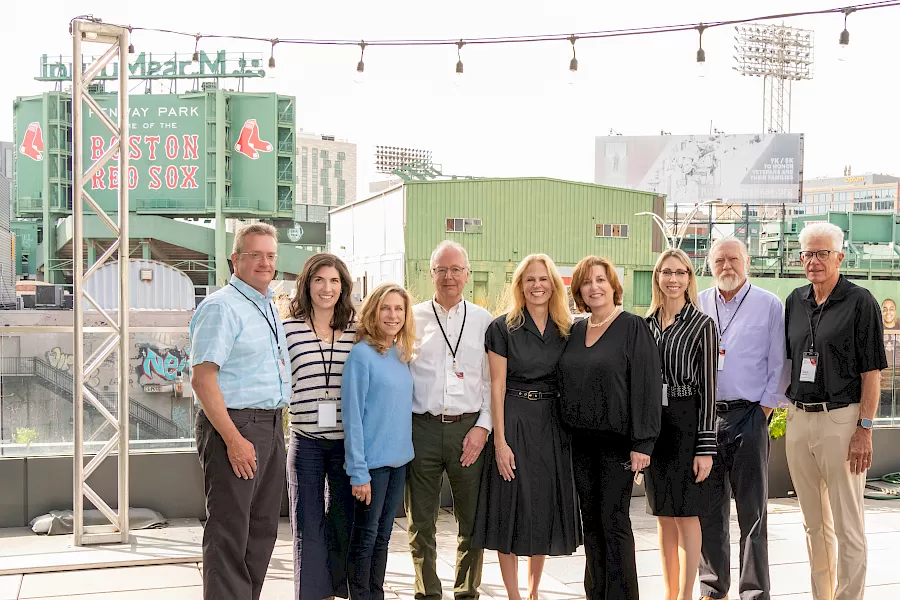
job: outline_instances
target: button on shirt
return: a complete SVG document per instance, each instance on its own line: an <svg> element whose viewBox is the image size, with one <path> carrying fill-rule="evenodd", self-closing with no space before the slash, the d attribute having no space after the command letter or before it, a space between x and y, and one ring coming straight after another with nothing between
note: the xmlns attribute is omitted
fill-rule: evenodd
<svg viewBox="0 0 900 600"><path fill-rule="evenodd" d="M454 416L462 414L480 412L476 425L491 432L492 426L490 407L490 373L484 344L485 333L493 318L490 313L480 306L464 300L447 311L435 301L429 300L414 306L413 311L416 325L417 353L410 365L414 388L413 399L413 413ZM455 349L459 340L456 358L458 370L464 373L464 390L462 395L451 395L446 392L446 373L453 370L453 354L435 317L435 310L450 344Z"/></svg>
<svg viewBox="0 0 900 600"><path fill-rule="evenodd" d="M785 358L783 305L777 296L746 281L731 301L726 302L718 288L706 289L699 294L699 304L704 313L716 320L720 346L725 349L725 363L717 378L716 401L745 400L760 403L763 407L774 408L786 406L788 401L784 393L790 381L789 364Z"/></svg>
<svg viewBox="0 0 900 600"><path fill-rule="evenodd" d="M817 305L811 284L795 289L786 300L786 356L792 360L791 384L786 395L793 401L804 403L834 402L847 404L860 402L862 391L862 373L882 370L888 366L883 339L883 324L879 305L869 290L856 285L841 275L837 284L824 304ZM815 332L814 351L819 354L814 382L801 382L800 375L804 354L811 350L811 327Z"/></svg>
<svg viewBox="0 0 900 600"><path fill-rule="evenodd" d="M191 359L193 367L207 361L219 365L217 380L227 409L275 409L287 406L291 394L290 367L284 369L288 375L283 380L278 366L281 359L286 366L290 364L284 328L272 301L273 293L270 289L265 296L233 275L230 284L207 297L198 307L190 323ZM278 344L272 332L273 327L278 337ZM277 352L280 343L281 353Z"/></svg>

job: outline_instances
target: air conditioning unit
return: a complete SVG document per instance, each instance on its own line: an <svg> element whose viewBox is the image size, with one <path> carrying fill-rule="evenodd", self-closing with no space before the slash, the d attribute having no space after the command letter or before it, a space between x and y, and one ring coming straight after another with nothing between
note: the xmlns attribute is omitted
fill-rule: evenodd
<svg viewBox="0 0 900 600"><path fill-rule="evenodd" d="M59 285L46 285L44 286L36 286L35 295L35 308L62 308L63 304L64 288Z"/></svg>

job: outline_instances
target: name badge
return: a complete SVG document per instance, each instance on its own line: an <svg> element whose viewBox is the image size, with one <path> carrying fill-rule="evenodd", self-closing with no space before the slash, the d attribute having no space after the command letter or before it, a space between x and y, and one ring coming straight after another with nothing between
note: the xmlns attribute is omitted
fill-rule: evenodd
<svg viewBox="0 0 900 600"><path fill-rule="evenodd" d="M449 395L464 395L464 374L460 371L448 370L446 373L446 393Z"/></svg>
<svg viewBox="0 0 900 600"><path fill-rule="evenodd" d="M283 358L278 360L279 375L282 382L288 381L288 377L286 364Z"/></svg>
<svg viewBox="0 0 900 600"><path fill-rule="evenodd" d="M337 426L337 404L335 401L331 401L324 399L320 399L317 404L318 414L318 419L317 423L319 427L328 428L333 428Z"/></svg>
<svg viewBox="0 0 900 600"><path fill-rule="evenodd" d="M818 353L812 352L804 352L799 381L804 382L815 382L817 365L819 356Z"/></svg>
<svg viewBox="0 0 900 600"><path fill-rule="evenodd" d="M726 353L725 349L721 346L718 351L718 355L717 368L718 371L724 371Z"/></svg>
<svg viewBox="0 0 900 600"><path fill-rule="evenodd" d="M662 385L662 406L664 407L668 406L668 397L667 393L668 389L668 385L664 383Z"/></svg>

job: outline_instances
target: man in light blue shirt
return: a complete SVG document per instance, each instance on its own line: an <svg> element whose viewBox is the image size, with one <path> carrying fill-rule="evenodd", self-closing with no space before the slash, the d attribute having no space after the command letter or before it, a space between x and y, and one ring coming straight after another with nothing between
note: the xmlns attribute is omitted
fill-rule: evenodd
<svg viewBox="0 0 900 600"><path fill-rule="evenodd" d="M739 592L741 600L770 600L770 588L767 545L768 459L769 455L768 418L775 408L787 405L786 391L790 374L785 354L783 305L777 296L750 283L747 278L750 263L747 248L737 238L724 238L714 242L707 257L717 286L699 293L700 308L716 321L720 341L716 398L716 433L718 454L704 488L700 519L703 535L700 569L701 593L704 599L725 599L730 586L730 544L729 535L730 491L734 495L741 535Z"/></svg>
<svg viewBox="0 0 900 600"><path fill-rule="evenodd" d="M290 365L284 328L272 301L273 293L268 287L274 277L277 254L277 233L273 226L259 223L244 227L236 233L231 258L235 270L229 284L203 300L191 320L192 384L202 409L197 418L195 433L204 481L207 517L203 540L203 599L258 600L275 543L285 478L285 452L282 412L291 395Z"/></svg>

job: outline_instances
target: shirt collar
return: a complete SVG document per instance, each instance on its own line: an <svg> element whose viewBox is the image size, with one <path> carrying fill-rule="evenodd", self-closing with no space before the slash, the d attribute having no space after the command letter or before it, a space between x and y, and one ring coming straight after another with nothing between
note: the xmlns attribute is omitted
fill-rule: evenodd
<svg viewBox="0 0 900 600"><path fill-rule="evenodd" d="M732 299L731 302L742 301L744 296L749 292L750 284L748 277L737 293ZM719 290L717 286L715 287L717 299L721 300L723 304L727 304L720 290Z"/></svg>
<svg viewBox="0 0 900 600"><path fill-rule="evenodd" d="M829 296L832 301L836 301L845 296L852 284L841 274L836 285ZM809 284L802 289L801 296L804 300L815 302L815 296L813 292L813 285Z"/></svg>
<svg viewBox="0 0 900 600"><path fill-rule="evenodd" d="M272 300L274 297L274 293L271 288L267 288L267 294L264 296L248 284L241 280L236 275L232 275L229 283L235 287L247 297L257 302Z"/></svg>
<svg viewBox="0 0 900 600"><path fill-rule="evenodd" d="M543 340L548 338L549 334L554 331L558 332L557 326L549 314L543 335L541 333L526 307L523 309L524 317L524 328Z"/></svg>
<svg viewBox="0 0 900 600"><path fill-rule="evenodd" d="M465 302L465 298L461 298L459 302L448 310L438 303L434 295L431 300L432 300L432 305L440 312L444 314L448 314L451 312L459 312L462 306Z"/></svg>

